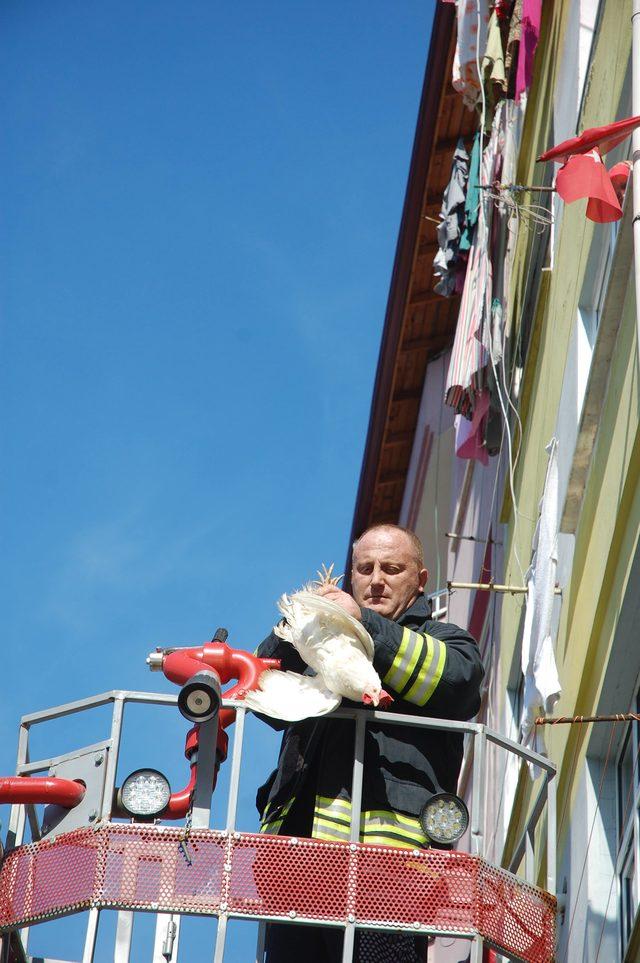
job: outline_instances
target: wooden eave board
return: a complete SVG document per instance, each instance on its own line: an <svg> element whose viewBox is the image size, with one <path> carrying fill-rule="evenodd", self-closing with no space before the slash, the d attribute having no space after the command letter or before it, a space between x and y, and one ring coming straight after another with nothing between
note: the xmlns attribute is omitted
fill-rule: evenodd
<svg viewBox="0 0 640 963"><path fill-rule="evenodd" d="M398 522L417 423L427 363L452 344L459 308L459 297L444 298L434 293L433 259L437 250L436 223L427 218L437 219L445 189L450 177L452 157L459 138L463 138L468 150L478 125L477 115L464 107L461 97L450 85L455 44L454 18L447 15L446 6L438 4L432 40L416 134L416 146L425 130L433 128L426 160L427 174L421 194L420 216L417 227L411 200L415 195L411 179L424 178L424 155L421 169L416 169L415 146L397 249L372 405L370 423L353 523L352 540L369 525L385 521ZM409 231L413 231L410 277L407 285L399 283L399 261L406 249ZM439 84L439 100L433 125L434 84ZM440 43L447 49L446 61L441 55L438 65L437 47ZM393 339L388 329L395 323L399 328Z"/></svg>

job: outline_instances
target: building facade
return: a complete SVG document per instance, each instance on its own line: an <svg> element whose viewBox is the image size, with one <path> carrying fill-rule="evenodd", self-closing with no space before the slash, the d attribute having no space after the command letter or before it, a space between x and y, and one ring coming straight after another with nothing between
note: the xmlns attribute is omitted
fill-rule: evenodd
<svg viewBox="0 0 640 963"><path fill-rule="evenodd" d="M557 890L560 903L558 961L640 960L640 731L636 720L582 722L579 718L640 712L640 607L639 364L633 264L632 188L616 183L619 211L602 214L597 202L563 200L555 186L561 164L536 159L553 146L590 130L631 116L631 0L560 0L478 3L438 2L373 399L353 534L376 521L396 521L415 530L425 543L436 615L472 629L488 667L480 720L513 738L542 746L557 766ZM490 753L484 829L488 859L507 867L539 792L537 774ZM603 156L607 171L630 169L631 141L628 136ZM467 167L458 178L463 200L452 204L458 147L463 146ZM569 718L570 722L535 726L536 716ZM538 858L535 876L542 886L548 867Z"/></svg>

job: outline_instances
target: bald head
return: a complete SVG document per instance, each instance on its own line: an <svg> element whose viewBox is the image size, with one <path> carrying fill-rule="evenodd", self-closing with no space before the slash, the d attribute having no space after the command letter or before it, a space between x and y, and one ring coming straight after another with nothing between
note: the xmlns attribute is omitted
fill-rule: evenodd
<svg viewBox="0 0 640 963"><path fill-rule="evenodd" d="M424 566L422 545L414 533L400 526L386 524L370 527L353 544L352 581L353 596L359 605L369 608L390 619L396 619L414 603L426 584L428 573Z"/></svg>

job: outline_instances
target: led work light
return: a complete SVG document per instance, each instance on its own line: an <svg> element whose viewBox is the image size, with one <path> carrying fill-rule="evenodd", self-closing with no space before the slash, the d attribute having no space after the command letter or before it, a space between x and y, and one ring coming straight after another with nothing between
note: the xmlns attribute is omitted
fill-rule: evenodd
<svg viewBox="0 0 640 963"><path fill-rule="evenodd" d="M208 721L218 713L221 700L221 687L218 675L212 671L203 670L197 673L184 684L178 696L178 707L183 716L189 721L195 723Z"/></svg>
<svg viewBox="0 0 640 963"><path fill-rule="evenodd" d="M450 793L443 792L435 794L423 808L420 813L419 818L421 826L425 834L434 842L441 844L453 843L462 837L469 824L469 813L464 801L455 795Z"/></svg>
<svg viewBox="0 0 640 963"><path fill-rule="evenodd" d="M167 806L171 793L169 782L161 772L148 768L133 771L124 781L119 793L119 802L123 810L133 817L151 819L159 815Z"/></svg>

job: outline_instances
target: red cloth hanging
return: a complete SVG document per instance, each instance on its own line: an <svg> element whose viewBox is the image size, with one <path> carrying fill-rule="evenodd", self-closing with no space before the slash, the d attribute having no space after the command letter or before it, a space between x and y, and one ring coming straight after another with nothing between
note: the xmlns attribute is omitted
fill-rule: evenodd
<svg viewBox="0 0 640 963"><path fill-rule="evenodd" d="M609 171L609 176L613 185L616 195L621 206L623 202L627 186L632 169L632 165L630 161L622 161L613 166Z"/></svg>
<svg viewBox="0 0 640 963"><path fill-rule="evenodd" d="M553 147L538 157L538 161L544 161L553 160L560 163L565 163L573 155L586 153L597 146L602 156L619 144L640 125L640 115L618 121L611 124L586 130L579 136L565 141Z"/></svg>
<svg viewBox="0 0 640 963"><path fill-rule="evenodd" d="M618 220L622 217L621 207L609 174L597 148L587 153L572 155L559 171L556 178L556 188L559 195L566 203L571 203L581 198L589 198L586 214L587 218L598 223L606 223Z"/></svg>

